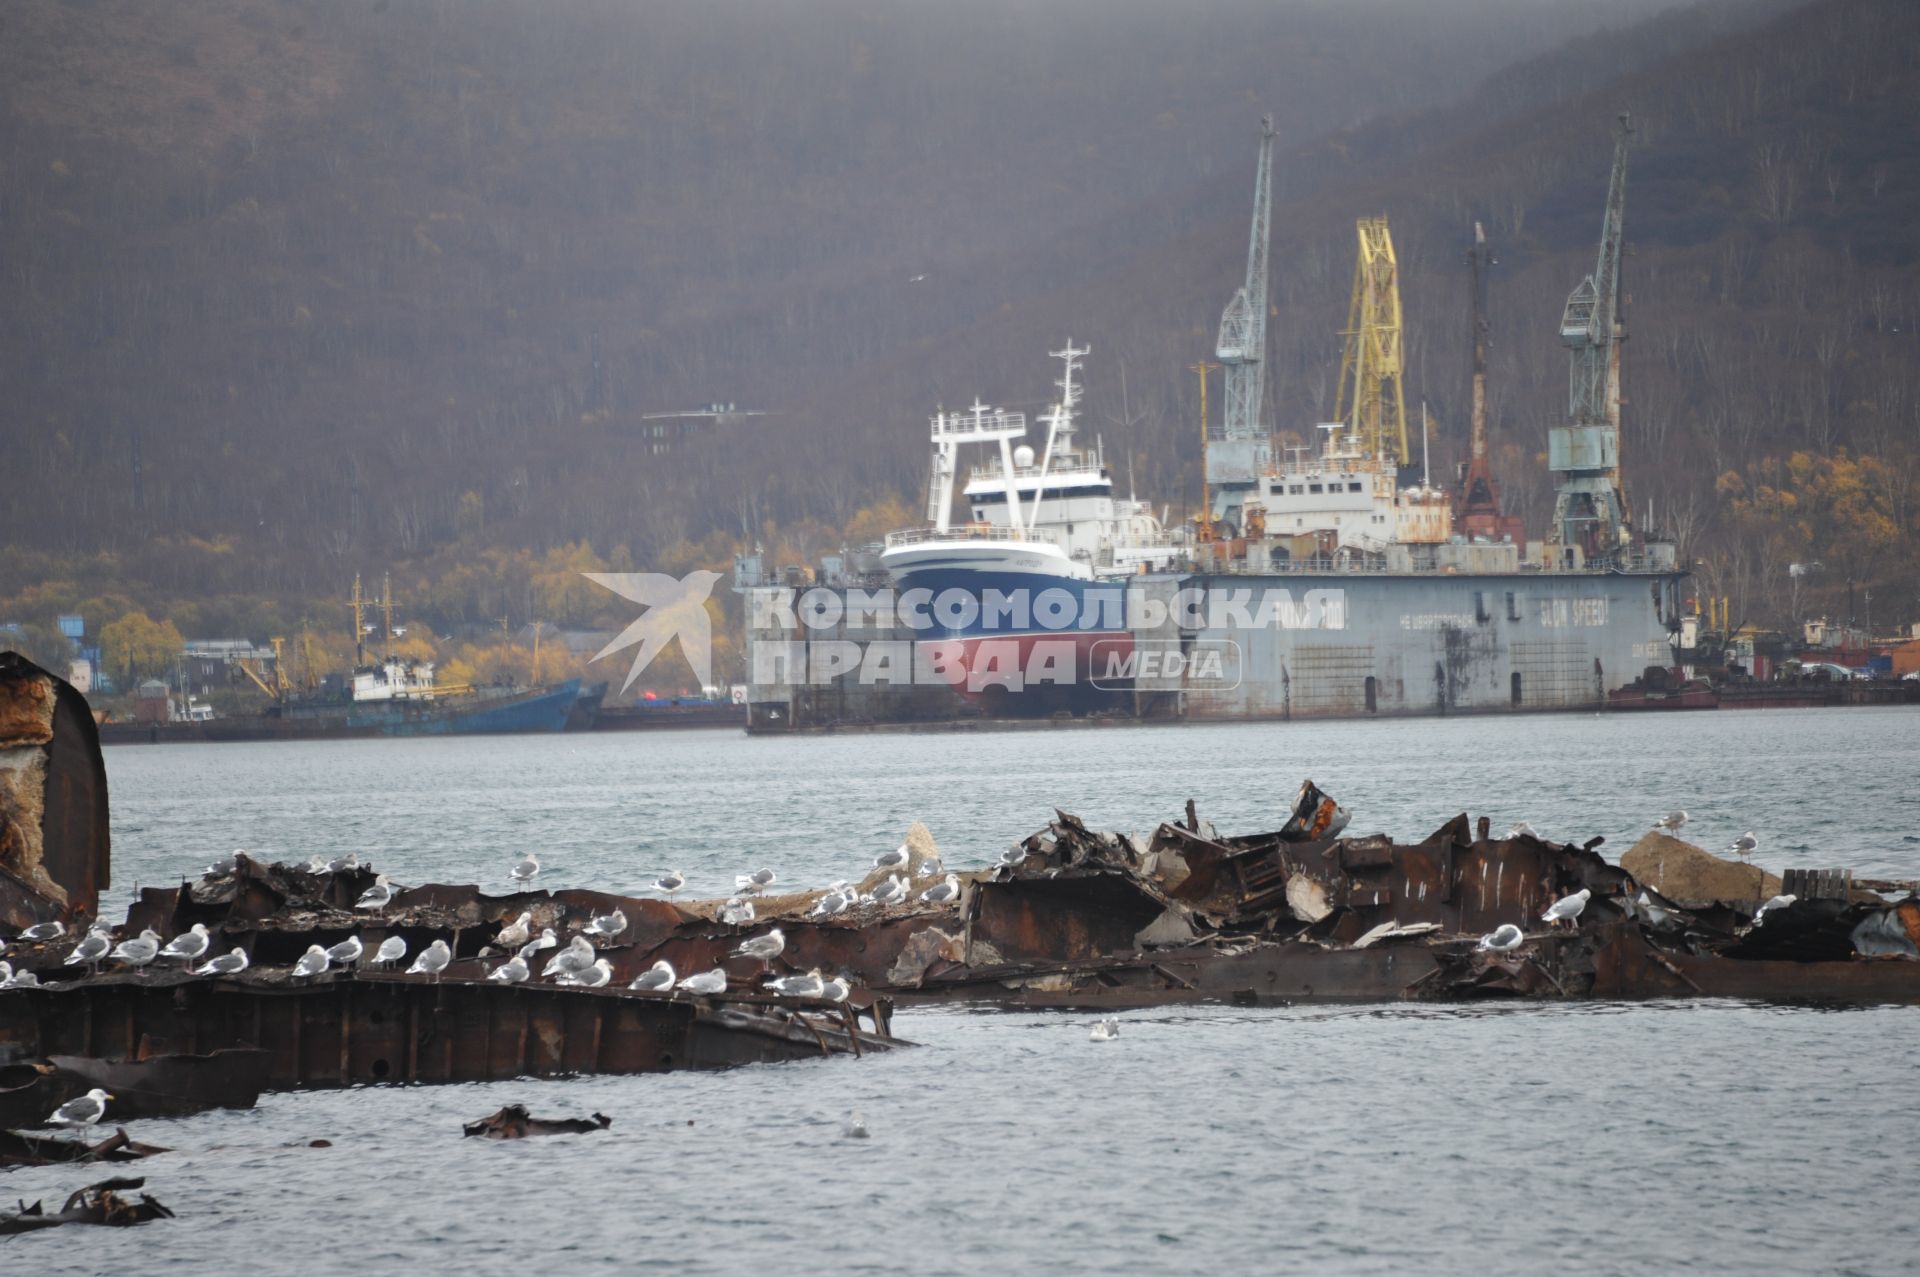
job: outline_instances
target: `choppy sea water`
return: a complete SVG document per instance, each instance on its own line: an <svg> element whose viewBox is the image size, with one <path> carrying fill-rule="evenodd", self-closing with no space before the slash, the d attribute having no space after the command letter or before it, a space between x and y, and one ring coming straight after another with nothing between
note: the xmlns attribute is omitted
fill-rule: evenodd
<svg viewBox="0 0 1920 1277"><path fill-rule="evenodd" d="M0 1242L0 1271L344 1273L585 1271L982 1273L1307 1272L1910 1272L1920 1244L1913 1208L1920 1009L1823 1010L1702 1001L1648 1005L1162 1009L1122 1015L1118 1041L1090 1043L1088 1015L936 1009L903 1010L894 1027L923 1050L699 1074L266 1095L256 1110L130 1124L133 1136L177 1150L137 1168L179 1218L126 1231L59 1229ZM478 881L502 891L513 853L533 846L547 866L541 884L638 892L663 869L683 869L702 895L764 863L790 884L847 876L921 818L954 865L984 862L1062 807L1101 827L1146 830L1192 798L1224 832L1271 829L1307 775L1355 811L1354 829L1415 838L1462 810L1620 852L1668 808L1692 812L1688 836L1713 848L1752 828L1765 862L1920 877L1920 716L1901 710L1819 710L752 739L729 732L110 749L117 902L238 846L273 859L356 850L404 883ZM610 1132L503 1144L460 1138L459 1125L516 1100L545 1115L611 1114ZM89 1173L55 1168L0 1172L0 1200L62 1197ZM841 1136L851 1109L863 1112L872 1139Z"/></svg>

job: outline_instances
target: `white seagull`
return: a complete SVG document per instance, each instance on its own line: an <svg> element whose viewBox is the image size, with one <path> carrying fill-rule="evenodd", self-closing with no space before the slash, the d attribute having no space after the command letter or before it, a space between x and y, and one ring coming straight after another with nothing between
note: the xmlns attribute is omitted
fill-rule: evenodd
<svg viewBox="0 0 1920 1277"><path fill-rule="evenodd" d="M1798 898L1796 894L1788 893L1776 895L1765 902L1754 915L1754 925L1759 925L1767 913L1772 910L1784 908L1794 903Z"/></svg>
<svg viewBox="0 0 1920 1277"><path fill-rule="evenodd" d="M753 903L734 897L728 899L723 905L718 918L723 924L737 926L746 924L755 920L756 915Z"/></svg>
<svg viewBox="0 0 1920 1277"><path fill-rule="evenodd" d="M679 982L678 988L682 991L699 995L714 995L723 994L728 986L728 977L724 968L716 967L708 971L687 977Z"/></svg>
<svg viewBox="0 0 1920 1277"><path fill-rule="evenodd" d="M1541 916L1542 920L1550 923L1563 920L1571 922L1580 916L1591 896L1591 890L1584 888L1579 891L1556 901L1545 910Z"/></svg>
<svg viewBox="0 0 1920 1277"><path fill-rule="evenodd" d="M525 959L517 955L490 972L487 980L508 984L515 984L527 981L530 973Z"/></svg>
<svg viewBox="0 0 1920 1277"><path fill-rule="evenodd" d="M224 876L234 873L238 867L238 857L244 852L237 850L211 864L206 869L203 876L212 877Z"/></svg>
<svg viewBox="0 0 1920 1277"><path fill-rule="evenodd" d="M743 894L763 894L776 880L776 874L769 868L760 868L748 874L735 876L736 891Z"/></svg>
<svg viewBox="0 0 1920 1277"><path fill-rule="evenodd" d="M671 992L676 982L676 974L670 963L664 959L655 962L652 967L635 978L628 986L631 991L664 993Z"/></svg>
<svg viewBox="0 0 1920 1277"><path fill-rule="evenodd" d="M336 874L352 870L359 866L357 853L350 852L347 856L333 859L326 863L327 872Z"/></svg>
<svg viewBox="0 0 1920 1277"><path fill-rule="evenodd" d="M785 950L785 934L777 927L764 934L743 940L732 952L732 956L754 959L766 963L777 957Z"/></svg>
<svg viewBox="0 0 1920 1277"><path fill-rule="evenodd" d="M611 964L606 958L599 958L587 967L577 972L562 974L555 983L575 986L594 988L603 987L610 982L612 975Z"/></svg>
<svg viewBox="0 0 1920 1277"><path fill-rule="evenodd" d="M395 889L384 874L376 875L375 883L360 895L354 906L354 910L384 910L395 895Z"/></svg>
<svg viewBox="0 0 1920 1277"><path fill-rule="evenodd" d="M63 922L57 921L43 923L27 928L19 934L18 939L36 942L45 942L63 937L67 930Z"/></svg>
<svg viewBox="0 0 1920 1277"><path fill-rule="evenodd" d="M524 885L533 881L540 874L541 866L535 853L528 852L508 870L510 879L516 883Z"/></svg>
<svg viewBox="0 0 1920 1277"><path fill-rule="evenodd" d="M1119 1025L1116 1019L1109 1018L1097 1022L1093 1025L1089 1035L1091 1041L1108 1041L1116 1039L1119 1035Z"/></svg>
<svg viewBox="0 0 1920 1277"><path fill-rule="evenodd" d="M923 902L935 904L945 904L956 900L961 891L957 875L949 872L941 882L921 892L918 898Z"/></svg>
<svg viewBox="0 0 1920 1277"><path fill-rule="evenodd" d="M818 998L824 985L818 968L806 974L773 978L766 981L766 987L781 996L799 998Z"/></svg>
<svg viewBox="0 0 1920 1277"><path fill-rule="evenodd" d="M806 915L810 918L825 918L834 916L846 910L851 903L850 896L843 891L835 890L829 892L818 899Z"/></svg>
<svg viewBox="0 0 1920 1277"><path fill-rule="evenodd" d="M1511 840L1522 836L1537 839L1539 836L1529 822L1521 821L1513 825L1505 834L1505 840Z"/></svg>
<svg viewBox="0 0 1920 1277"><path fill-rule="evenodd" d="M364 951L364 943L358 935L350 937L327 948L325 952L330 963L336 963L342 966L350 967L359 961Z"/></svg>
<svg viewBox="0 0 1920 1277"><path fill-rule="evenodd" d="M0 963L0 967L6 967L8 971L6 978L0 982L0 989L7 989L31 987L38 987L40 983L37 976L33 971L27 970L15 972L11 970L10 964Z"/></svg>
<svg viewBox="0 0 1920 1277"><path fill-rule="evenodd" d="M876 857L873 863L875 868L891 870L905 866L909 862L910 856L908 846L904 843L894 849L883 853Z"/></svg>
<svg viewBox="0 0 1920 1277"><path fill-rule="evenodd" d="M249 965L248 955L242 948L234 947L226 954L217 956L195 969L195 975L236 975L246 970Z"/></svg>
<svg viewBox="0 0 1920 1277"><path fill-rule="evenodd" d="M202 924L196 923L187 931L175 936L160 952L159 957L181 958L189 967L207 953L211 942L207 928Z"/></svg>
<svg viewBox="0 0 1920 1277"><path fill-rule="evenodd" d="M1521 928L1513 924L1503 924L1492 932L1482 936L1476 948L1482 951L1507 952L1518 947L1524 941L1524 933Z"/></svg>
<svg viewBox="0 0 1920 1277"><path fill-rule="evenodd" d="M885 906L901 902L907 897L909 889L907 881L898 875L893 875L875 887L871 896L872 902L878 905Z"/></svg>
<svg viewBox="0 0 1920 1277"><path fill-rule="evenodd" d="M160 934L150 928L142 931L139 937L126 940L114 948L110 956L126 963L137 970L144 967L153 961L159 950Z"/></svg>
<svg viewBox="0 0 1920 1277"><path fill-rule="evenodd" d="M623 911L615 909L611 913L593 917L589 923L583 930L584 934L595 936L610 940L616 938L627 929L628 921Z"/></svg>
<svg viewBox="0 0 1920 1277"><path fill-rule="evenodd" d="M526 944L531 936L530 926L532 919L531 911L523 911L513 923L503 926L496 936L495 941L504 948L514 949Z"/></svg>
<svg viewBox="0 0 1920 1277"><path fill-rule="evenodd" d="M676 870L670 872L655 880L653 885L655 889L661 891L670 899L679 891L684 888L686 881L685 875L680 871Z"/></svg>
<svg viewBox="0 0 1920 1277"><path fill-rule="evenodd" d="M95 1087L84 1095L59 1106L48 1118L49 1125L79 1128L95 1124L101 1121L105 1114L107 1102L115 1098L103 1089Z"/></svg>
<svg viewBox="0 0 1920 1277"><path fill-rule="evenodd" d="M400 935L391 935L382 941L375 954L374 961L377 965L389 970L405 957L407 950L406 940Z"/></svg>
<svg viewBox="0 0 1920 1277"><path fill-rule="evenodd" d="M1744 862L1749 862L1757 850L1758 842L1752 831L1746 831L1729 846L1728 851L1736 855Z"/></svg>
<svg viewBox="0 0 1920 1277"><path fill-rule="evenodd" d="M99 963L107 957L114 945L111 937L99 931L90 931L74 948L64 961L64 965L76 965L85 964L97 971Z"/></svg>
<svg viewBox="0 0 1920 1277"><path fill-rule="evenodd" d="M584 970L595 962L596 953L590 941L581 935L574 935L567 946L548 961L542 971L542 977L571 975Z"/></svg>
<svg viewBox="0 0 1920 1277"><path fill-rule="evenodd" d="M1670 836L1677 835L1680 829L1685 826L1689 819L1688 813L1680 808L1669 812L1654 823L1654 828L1664 831Z"/></svg>
<svg viewBox="0 0 1920 1277"><path fill-rule="evenodd" d="M943 870L943 866L937 857L925 859L916 870L914 876L918 878L928 878L938 876Z"/></svg>
<svg viewBox="0 0 1920 1277"><path fill-rule="evenodd" d="M836 1003L845 1002L850 995L852 988L851 984L843 977L836 976L833 980L824 982L819 996L825 1000Z"/></svg>
<svg viewBox="0 0 1920 1277"><path fill-rule="evenodd" d="M539 952L558 947L558 939L552 927L542 929L542 933L521 947L518 957L529 959Z"/></svg>
<svg viewBox="0 0 1920 1277"><path fill-rule="evenodd" d="M451 961L452 954L444 939L436 939L417 955L407 974L423 974L432 976L437 984L441 974Z"/></svg>
<svg viewBox="0 0 1920 1277"><path fill-rule="evenodd" d="M327 950L317 944L311 944L292 969L292 977L298 979L311 979L325 973L330 966Z"/></svg>

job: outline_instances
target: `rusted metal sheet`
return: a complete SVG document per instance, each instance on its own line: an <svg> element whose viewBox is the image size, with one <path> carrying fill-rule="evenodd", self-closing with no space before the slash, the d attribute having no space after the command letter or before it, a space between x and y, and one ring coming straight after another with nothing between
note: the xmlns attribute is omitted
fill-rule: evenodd
<svg viewBox="0 0 1920 1277"><path fill-rule="evenodd" d="M620 989L498 984L365 973L298 986L280 979L204 979L171 972L137 976L104 976L62 985L0 993L0 1043L28 1055L132 1056L145 1043L198 1052L254 1046L267 1054L266 1085L272 1089L403 1082L438 1083L495 1080L525 1075L656 1072L884 1050L896 1043L887 1035L856 1030L840 1011L811 1013L769 1000L731 1004L701 999L636 995Z"/></svg>
<svg viewBox="0 0 1920 1277"><path fill-rule="evenodd" d="M96 727L84 697L68 683L11 651L0 653L0 925L16 930L54 919L93 918L100 891L110 886L110 841L106 780Z"/></svg>

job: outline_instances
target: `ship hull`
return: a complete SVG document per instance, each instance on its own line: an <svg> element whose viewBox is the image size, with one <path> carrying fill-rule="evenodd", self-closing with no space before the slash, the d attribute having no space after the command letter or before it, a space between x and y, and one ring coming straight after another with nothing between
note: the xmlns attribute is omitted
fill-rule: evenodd
<svg viewBox="0 0 1920 1277"><path fill-rule="evenodd" d="M276 709L265 714L185 723L144 724L112 723L100 725L101 744L213 743L246 741L539 733L563 731L581 693L578 679L552 687L497 697L467 697L430 702L390 701Z"/></svg>

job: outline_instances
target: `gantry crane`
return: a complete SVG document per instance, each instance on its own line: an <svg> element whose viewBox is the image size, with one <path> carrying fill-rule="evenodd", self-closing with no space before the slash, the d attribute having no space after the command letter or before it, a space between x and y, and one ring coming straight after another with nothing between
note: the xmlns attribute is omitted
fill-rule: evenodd
<svg viewBox="0 0 1920 1277"><path fill-rule="evenodd" d="M1206 480L1220 506L1220 513L1235 519L1243 494L1252 489L1270 459L1271 438L1262 421L1268 293L1268 248L1271 208L1271 159L1275 133L1271 117L1264 117L1262 126L1245 281L1222 312L1215 354L1223 370L1223 423L1220 437L1209 441L1204 468Z"/></svg>
<svg viewBox="0 0 1920 1277"><path fill-rule="evenodd" d="M1622 113L1614 126L1614 151L1596 267L1570 294L1561 323L1561 335L1570 352L1570 392L1567 424L1549 429L1549 469L1564 475L1557 492L1550 540L1558 566L1571 566L1576 546L1588 561L1607 562L1631 543L1632 529L1620 474L1620 346L1625 334L1620 322L1619 287L1626 173L1632 131L1628 114Z"/></svg>
<svg viewBox="0 0 1920 1277"><path fill-rule="evenodd" d="M1347 328L1343 331L1344 347L1335 418L1344 425L1342 449L1373 460L1384 467L1396 467L1410 463L1402 379L1402 310L1397 285L1397 264L1386 218L1360 218L1357 223L1358 253Z"/></svg>

